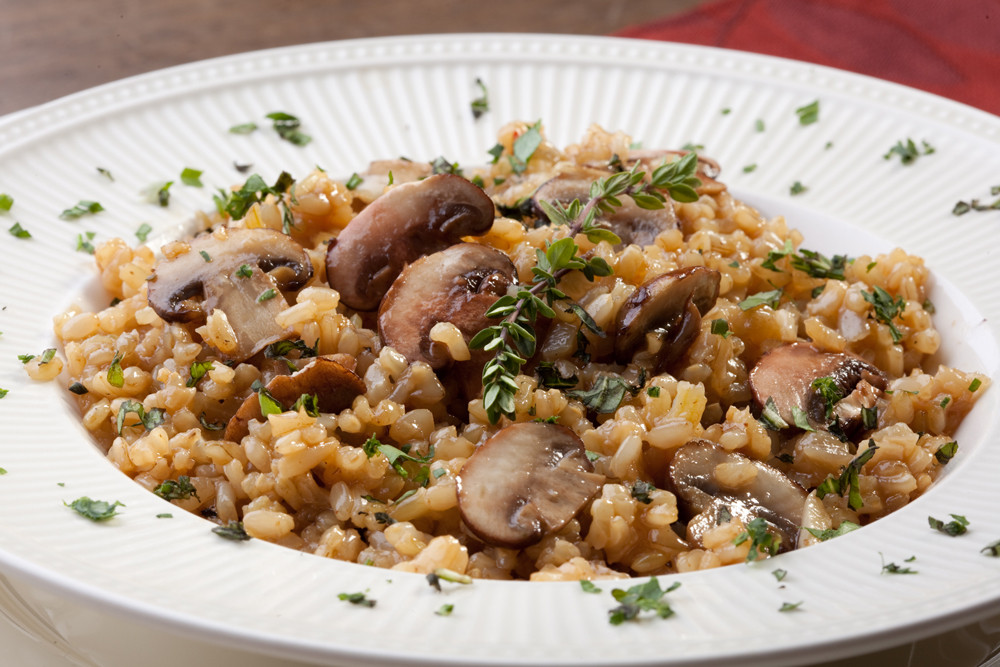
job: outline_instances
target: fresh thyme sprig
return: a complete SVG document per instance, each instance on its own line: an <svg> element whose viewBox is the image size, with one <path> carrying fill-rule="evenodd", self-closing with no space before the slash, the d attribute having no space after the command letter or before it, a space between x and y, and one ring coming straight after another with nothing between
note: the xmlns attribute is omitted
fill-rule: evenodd
<svg viewBox="0 0 1000 667"><path fill-rule="evenodd" d="M553 318L556 314L553 308L556 302L568 302L566 311L575 314L586 328L602 338L605 334L580 305L573 301L557 287L562 278L573 271L580 271L589 280L613 274L613 270L602 257L581 256L573 237L582 232L593 244L604 240L614 244L620 243L620 238L597 222L599 215L609 213L622 206L621 196L629 196L640 208L657 209L666 205L668 195L674 200L688 202L698 200L695 190L702 182L694 175L697 168L697 154L691 152L681 158L653 169L647 182L638 162L630 170L618 172L592 183L587 204L582 204L578 199L565 206L556 201L539 203L551 224L569 226L567 236L549 244L544 250L536 248L537 264L532 269L532 287L519 289L516 294L502 296L485 314L490 318L503 318L498 324L490 326L477 333L469 342L470 348L493 352L494 356L485 364L482 375L484 407L490 422L495 424L503 414L513 419L515 412L516 378L522 367L536 352L536 336L533 325L539 316Z"/></svg>

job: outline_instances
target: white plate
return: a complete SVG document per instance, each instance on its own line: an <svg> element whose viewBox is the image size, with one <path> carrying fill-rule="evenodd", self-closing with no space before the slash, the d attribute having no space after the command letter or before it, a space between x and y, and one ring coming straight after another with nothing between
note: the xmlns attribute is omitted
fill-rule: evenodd
<svg viewBox="0 0 1000 667"><path fill-rule="evenodd" d="M723 179L772 215L784 213L807 234L806 247L858 254L899 244L927 259L939 285L934 293L950 362L998 377L999 270L995 251L1000 212L950 214L956 200L989 197L989 187L1000 183L1000 119L952 102L872 79L779 59L688 46L612 39L513 35L450 35L328 43L253 53L183 66L93 89L0 121L0 189L16 199L2 225L20 222L35 238L0 240L3 293L0 315L0 386L11 391L0 403L3 427L0 458L0 568L38 594L36 613L70 645L87 643L82 629L62 614L61 603L158 631L240 650L320 663L651 664L792 664L867 652L981 619L1000 603L1000 561L979 552L1000 537L1000 503L997 390L989 390L959 434L960 453L931 492L892 516L836 540L758 564L677 576L683 586L668 596L677 615L614 627L607 621L611 584L599 595L585 595L577 584L482 582L437 593L419 577L317 558L258 541L236 544L215 537L204 520L175 510L173 520L154 518L170 507L114 470L90 442L59 386L27 382L15 356L51 346L51 316L76 301L99 302L90 256L74 251L78 232L130 238L141 222L171 234L194 208L211 208L211 189L244 180L231 163L248 161L269 180L282 169L301 176L316 164L345 176L374 158L404 156L427 161L441 154L465 164L482 163L500 125L511 119L541 120L558 146L577 140L591 122L627 131L649 148L697 142L723 165ZM62 505L81 495L126 503L119 517L101 526L82 519ZM175 184L165 210L144 202L140 192L153 183L176 179L185 166L204 170L202 190ZM314 141L304 148L278 140L262 116L277 110L297 114ZM937 148L908 167L882 157L893 144L909 137ZM963 514L972 522L969 534L953 539L928 529L927 515ZM58 219L59 212L82 199L101 201L107 211L72 223ZM489 89L490 112L476 122L469 111L479 77ZM915 576L883 575L880 552L889 563L915 556ZM379 603L373 610L338 601L338 592L366 591ZM794 109L819 99L820 122L801 127ZM226 128L252 119L264 128L250 136L233 136ZM789 572L782 589L770 572L779 566ZM450 618L433 613L446 601L456 606ZM779 614L781 603L802 601L799 611ZM788 188L798 179L809 191L792 198ZM97 173L97 166L112 171L114 183Z"/></svg>

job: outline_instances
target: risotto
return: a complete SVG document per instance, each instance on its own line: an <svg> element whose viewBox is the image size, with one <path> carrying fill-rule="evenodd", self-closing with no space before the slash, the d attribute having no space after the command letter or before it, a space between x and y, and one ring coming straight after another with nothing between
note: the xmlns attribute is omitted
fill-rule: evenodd
<svg viewBox="0 0 1000 667"><path fill-rule="evenodd" d="M148 490L235 533L330 558L425 574L442 568L479 578L565 580L662 574L718 567L801 548L879 519L924 493L958 449L952 433L990 382L984 375L928 363L939 349L924 262L900 249L876 256L826 256L780 217L769 219L730 195L713 160L684 151L636 150L627 135L592 127L578 144L561 149L546 141L540 126L516 122L502 128L489 166L466 171L446 162L379 161L345 181L318 170L295 182L286 173L272 185L255 176L218 198L216 212L196 214L193 236L154 249L115 239L96 248L98 276L112 304L96 312L73 309L54 318L62 356L26 365L32 378L65 380L79 406L83 422L114 465Z"/></svg>

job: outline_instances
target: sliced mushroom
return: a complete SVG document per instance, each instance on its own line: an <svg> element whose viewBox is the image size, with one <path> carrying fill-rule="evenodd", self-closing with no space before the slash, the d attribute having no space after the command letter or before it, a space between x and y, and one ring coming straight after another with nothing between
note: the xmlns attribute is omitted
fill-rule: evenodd
<svg viewBox="0 0 1000 667"><path fill-rule="evenodd" d="M631 244L642 246L651 245L661 232L677 228L677 219L672 206L668 203L661 209L645 209L637 206L631 197L620 197L622 205L612 213L599 215L598 219L621 239L621 247ZM607 170L580 170L582 171L565 173L546 182L536 190L531 199L538 215L545 216L539 202L558 202L566 206L576 198L584 205L590 198L590 188L594 181L608 176Z"/></svg>
<svg viewBox="0 0 1000 667"><path fill-rule="evenodd" d="M430 329L439 322L450 322L460 330L467 341L491 323L484 314L516 279L516 270L510 259L503 253L487 246L471 243L462 243L420 258L407 266L393 283L383 299L378 313L378 331L385 344L394 348L411 362L424 361L436 369L446 366L452 357L430 338Z"/></svg>
<svg viewBox="0 0 1000 667"><path fill-rule="evenodd" d="M813 428L827 429L835 416L842 431L849 434L862 424L862 408L873 408L887 385L887 377L880 369L859 358L849 354L823 352L808 343L792 343L774 348L762 356L750 373L749 380L756 403L762 408L771 399L781 419L794 428L796 413L804 414ZM834 405L831 419L826 418L827 401L813 385L814 380L830 377L843 398Z"/></svg>
<svg viewBox="0 0 1000 667"><path fill-rule="evenodd" d="M659 331L662 336L662 344L658 353L656 371L661 373L683 355L697 336L700 329L701 317L713 307L718 296L721 277L719 272L705 267L695 266L669 272L653 279L638 288L626 301L619 310L616 323L615 356L618 363L628 363L648 331Z"/></svg>
<svg viewBox="0 0 1000 667"><path fill-rule="evenodd" d="M292 375L280 375L273 378L266 386L267 391L285 407L290 407L304 394L316 395L319 411L329 413L337 413L351 406L355 397L366 392L366 383L356 374L336 361L323 357L319 357ZM225 439L238 442L248 434L249 420L259 420L263 419L258 394L254 392L249 395L227 424L224 435Z"/></svg>
<svg viewBox="0 0 1000 667"><path fill-rule="evenodd" d="M464 236L485 234L492 225L495 215L493 202L482 189L461 177L449 174L438 174L419 181L402 184L388 191L359 213L329 245L326 258L327 277L330 285L340 293L341 301L348 306L360 310L374 310L405 264L459 242Z"/></svg>
<svg viewBox="0 0 1000 667"><path fill-rule="evenodd" d="M775 528L781 537L780 551L792 550L796 544L807 492L774 467L734 452L728 452L710 441L693 440L676 451L668 470L670 486L678 498L682 517L689 521L689 538L699 543L704 530L719 521L718 513L724 506L732 516L741 518L745 524L756 518L763 518Z"/></svg>
<svg viewBox="0 0 1000 667"><path fill-rule="evenodd" d="M470 531L486 543L506 548L522 548L538 542L547 534L557 531L573 518L601 487L604 477L596 473L586 454L584 444L574 432L563 426L539 422L526 422L511 425L499 431L478 448L462 467L458 477L458 504L463 520Z"/></svg>
<svg viewBox="0 0 1000 667"><path fill-rule="evenodd" d="M223 311L236 336L237 349L223 356L231 360L243 360L255 354L271 343L286 337L290 334L275 322L275 316L289 306L279 290L299 289L313 276L312 264L301 246L285 234L269 229L228 229L225 234L207 234L193 239L188 251L158 264L148 285L148 302L161 318L173 322L202 322L215 308Z"/></svg>

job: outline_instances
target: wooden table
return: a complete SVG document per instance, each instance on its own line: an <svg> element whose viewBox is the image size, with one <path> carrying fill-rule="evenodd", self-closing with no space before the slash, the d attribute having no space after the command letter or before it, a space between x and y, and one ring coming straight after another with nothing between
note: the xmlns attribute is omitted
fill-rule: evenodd
<svg viewBox="0 0 1000 667"><path fill-rule="evenodd" d="M584 34L603 34L679 13L706 0L509 0L477 3L461 0L0 0L0 114L9 113L109 81L182 63L258 49L329 40L392 35L467 32L514 32Z"/></svg>

